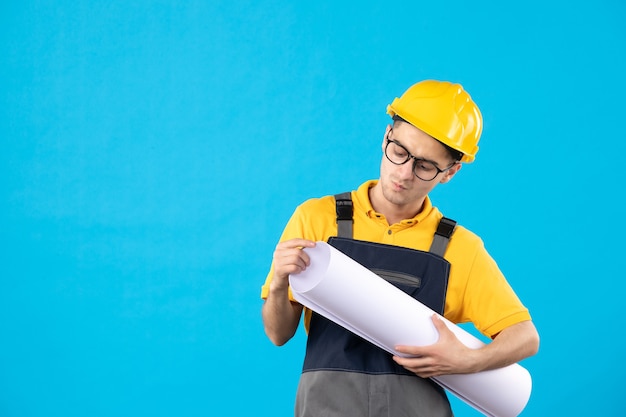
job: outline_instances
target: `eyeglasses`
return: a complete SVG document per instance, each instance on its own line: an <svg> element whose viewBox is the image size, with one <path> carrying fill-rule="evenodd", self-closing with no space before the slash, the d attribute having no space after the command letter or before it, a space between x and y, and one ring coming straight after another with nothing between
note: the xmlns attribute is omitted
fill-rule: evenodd
<svg viewBox="0 0 626 417"><path fill-rule="evenodd" d="M454 161L451 165L444 169L440 169L434 162L413 156L409 152L404 146L397 141L389 138L391 131L390 129L387 139L387 143L385 147L385 155L390 162L396 165L403 165L413 158L413 172L416 177L424 181L431 181L441 173L445 172L457 164Z"/></svg>

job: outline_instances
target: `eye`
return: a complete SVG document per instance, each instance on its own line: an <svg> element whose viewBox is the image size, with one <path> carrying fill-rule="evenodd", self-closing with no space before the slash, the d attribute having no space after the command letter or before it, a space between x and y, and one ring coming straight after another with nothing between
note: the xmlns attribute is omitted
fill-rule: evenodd
<svg viewBox="0 0 626 417"><path fill-rule="evenodd" d="M430 162L423 160L417 160L416 163L416 168L424 172L430 172L437 171L437 168Z"/></svg>
<svg viewBox="0 0 626 417"><path fill-rule="evenodd" d="M392 142L393 146L392 151L396 157L397 156L399 158L406 158L408 154L408 153L404 148L394 142Z"/></svg>

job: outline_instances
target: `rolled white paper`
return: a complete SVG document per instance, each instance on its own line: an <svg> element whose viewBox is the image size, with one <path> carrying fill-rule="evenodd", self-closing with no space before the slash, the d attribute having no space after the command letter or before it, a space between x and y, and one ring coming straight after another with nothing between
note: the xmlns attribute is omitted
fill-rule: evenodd
<svg viewBox="0 0 626 417"><path fill-rule="evenodd" d="M405 356L394 349L398 345L423 346L435 343L438 339L438 333L432 322L431 316L436 313L463 344L471 348L479 348L485 344L472 335L419 302L325 242L317 242L316 247L304 249L311 259L310 265L305 271L290 276L290 284L294 298L303 305L394 355ZM517 417L528 403L532 386L531 376L527 370L517 363L503 368L471 374L456 374L433 377L434 381L485 415L495 417Z"/></svg>

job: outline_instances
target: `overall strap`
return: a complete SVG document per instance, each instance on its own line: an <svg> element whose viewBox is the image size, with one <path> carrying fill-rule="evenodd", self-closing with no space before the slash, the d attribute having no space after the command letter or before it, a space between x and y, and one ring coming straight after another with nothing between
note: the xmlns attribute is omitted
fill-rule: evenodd
<svg viewBox="0 0 626 417"><path fill-rule="evenodd" d="M450 238L456 226L457 222L449 218L443 217L440 222L434 236L429 252L433 253L442 257L443 257L448 244Z"/></svg>
<svg viewBox="0 0 626 417"><path fill-rule="evenodd" d="M351 197L351 192L346 192L335 195L338 232L338 237L345 238L353 238L353 203ZM447 247L450 238L456 226L457 222L449 218L443 217L440 222L434 236L429 252L437 255L443 257Z"/></svg>
<svg viewBox="0 0 626 417"><path fill-rule="evenodd" d="M338 232L338 237L347 238L353 238L353 205L351 197L351 192L345 192L335 195L337 220Z"/></svg>

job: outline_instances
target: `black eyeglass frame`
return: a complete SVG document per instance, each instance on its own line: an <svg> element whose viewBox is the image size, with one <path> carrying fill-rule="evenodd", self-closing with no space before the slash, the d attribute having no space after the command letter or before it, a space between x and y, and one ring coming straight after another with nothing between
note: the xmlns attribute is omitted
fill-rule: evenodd
<svg viewBox="0 0 626 417"><path fill-rule="evenodd" d="M388 138L393 130L389 130L386 138L387 142L384 149L385 156L389 161L395 165L403 165L409 161L409 160L413 159L413 167L412 171L415 176L420 180L429 182L435 179L439 174L447 171L456 165L459 161L454 161L451 165L444 169L440 169L434 161L428 160L423 158L419 158L412 155L406 148L406 147L396 140ZM390 143L393 143L401 148L406 152L407 156L403 162L399 163L394 162L388 155L387 152ZM428 179L423 178L416 174L416 170L418 162L426 162L430 164L435 168L437 172L432 178Z"/></svg>

